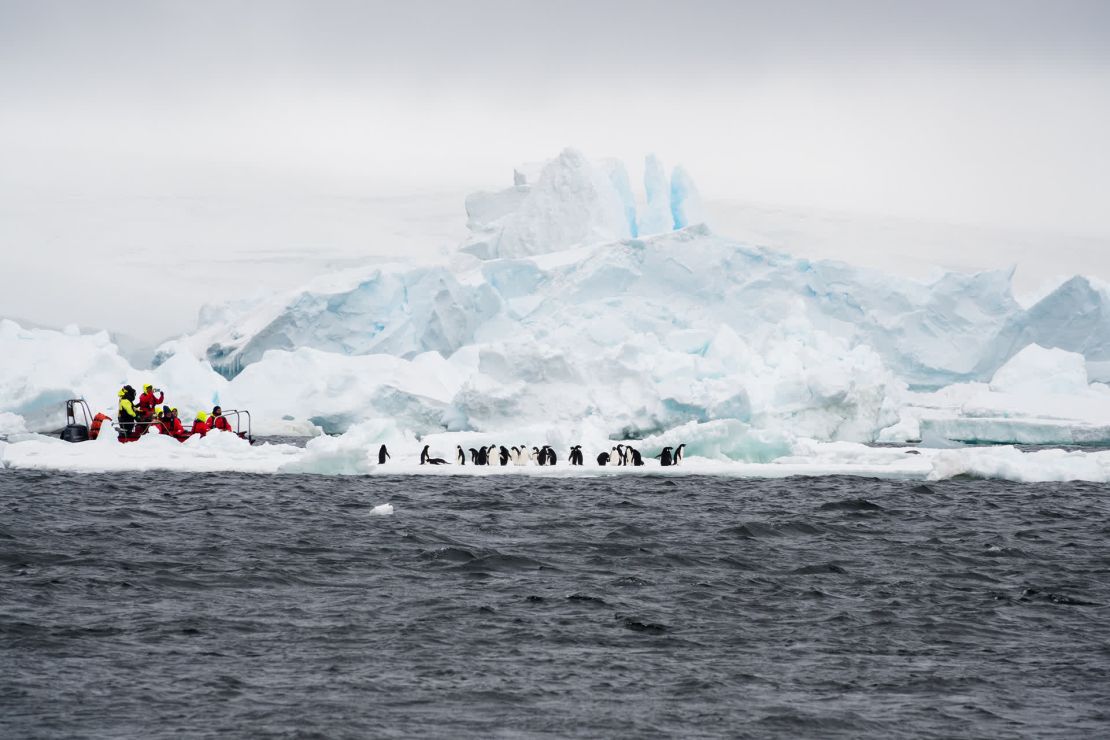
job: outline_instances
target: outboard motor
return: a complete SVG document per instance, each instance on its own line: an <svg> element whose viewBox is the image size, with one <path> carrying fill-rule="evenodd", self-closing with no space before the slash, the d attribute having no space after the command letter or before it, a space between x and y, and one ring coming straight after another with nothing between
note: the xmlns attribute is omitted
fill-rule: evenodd
<svg viewBox="0 0 1110 740"><path fill-rule="evenodd" d="M66 412L67 422L59 437L64 441L77 443L90 440L88 411L86 403L81 399L66 400ZM75 406L80 404L85 423L78 423L75 414Z"/></svg>
<svg viewBox="0 0 1110 740"><path fill-rule="evenodd" d="M85 425L79 424L69 424L61 431L61 439L68 442L83 442L89 440L89 430Z"/></svg>

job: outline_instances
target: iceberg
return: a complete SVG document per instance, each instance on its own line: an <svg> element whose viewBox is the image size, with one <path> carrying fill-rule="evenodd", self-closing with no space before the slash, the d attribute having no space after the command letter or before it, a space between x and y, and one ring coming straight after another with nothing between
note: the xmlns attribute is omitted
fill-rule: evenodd
<svg viewBox="0 0 1110 740"><path fill-rule="evenodd" d="M1110 445L1110 386L1100 383L1089 383L1085 359L1081 354L1031 344L1021 350L997 371L988 383L955 384L933 393L910 393L905 396L906 405L900 410L900 421L880 433L880 440L894 442L912 440L996 443L1094 445Z"/></svg>
<svg viewBox="0 0 1110 740"><path fill-rule="evenodd" d="M64 399L81 396L111 415L119 386L155 382L186 417L217 404L252 410L255 434L343 435L319 437L300 452L268 449L257 464L286 472L375 473L377 445L432 443L437 455L453 460L455 447L485 444L494 439L606 450L613 440L632 439L647 450L684 442L707 471L741 462L751 471L818 470L797 458L828 452L868 461L857 470L917 475L939 458L805 444L903 443L923 439L941 448L960 442L1103 444L1110 441L1110 388L1099 382L1110 363L1110 321L1105 290L1084 277L1070 280L1026 309L1013 300L1010 269L967 274L946 273L929 282L902 279L835 261L801 259L715 234L703 223L697 187L681 167L667 179L658 160L649 156L645 169L646 203L638 203L623 164L611 160L595 164L573 149L547 163L517 169L512 188L465 199L470 236L457 251L439 258L354 268L318 277L296 290L204 308L196 331L160 346L153 369L133 368L107 335L25 329L8 320L0 324L0 432L12 437L59 428ZM28 439L5 447L5 464L26 465L43 440ZM119 459L149 461L139 446ZM57 454L42 446L40 460Z"/></svg>

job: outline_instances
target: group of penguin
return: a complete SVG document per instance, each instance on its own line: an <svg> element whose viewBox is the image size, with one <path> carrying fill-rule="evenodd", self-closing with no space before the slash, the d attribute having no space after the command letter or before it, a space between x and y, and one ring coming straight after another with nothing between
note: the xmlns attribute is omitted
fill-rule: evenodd
<svg viewBox="0 0 1110 740"><path fill-rule="evenodd" d="M542 447L513 446L508 448L502 445L493 445L477 448L470 448L465 452L460 444L456 449L455 465L467 465L468 451L471 465L491 466L497 464L504 466L511 464L519 466L534 464L541 466L553 466L557 464L557 454L548 444ZM640 451L630 446L618 444L609 451L600 453L596 458L598 466L643 466L644 462ZM655 458L660 460L661 466L671 466L680 464L684 455L685 444L680 444L677 448L665 447ZM431 456L429 451L430 445L425 445L420 455L420 465L449 465L447 460ZM570 448L568 458L571 466L582 466L584 459L580 444ZM391 457L384 443L379 449L378 462L383 465Z"/></svg>

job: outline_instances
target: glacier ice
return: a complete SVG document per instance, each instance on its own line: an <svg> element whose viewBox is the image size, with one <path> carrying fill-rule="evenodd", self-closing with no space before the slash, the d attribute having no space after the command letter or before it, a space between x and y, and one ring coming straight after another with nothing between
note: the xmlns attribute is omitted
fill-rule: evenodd
<svg viewBox="0 0 1110 740"><path fill-rule="evenodd" d="M642 237L674 230L675 224L671 203L671 190L662 163L653 155L648 155L645 160L644 185L646 204L639 221L638 232Z"/></svg>
<svg viewBox="0 0 1110 740"><path fill-rule="evenodd" d="M452 459L455 445L473 446L494 441L606 449L612 440L631 439L646 452L685 441L707 472L744 460L746 475L820 470L824 454L830 470L924 476L949 458L869 451L858 442L952 441L1102 444L1110 441L1110 388L1100 382L1110 364L1110 317L1106 290L1082 278L1071 279L1026 309L1012 297L1011 270L945 274L925 284L831 261L811 261L730 240L700 224L698 191L681 167L667 180L657 159L646 160L646 203L637 203L622 163L593 163L571 149L546 164L519 170L513 188L466 198L470 237L458 252L436 259L349 269L310 280L302 289L205 308L197 332L162 345L152 370L133 369L106 335L24 329L9 320L0 324L0 434L17 435L60 427L62 400L84 395L96 410L113 411L117 387L150 381L164 388L186 418L215 404L252 410L256 434L342 434L316 438L303 450L235 451L245 465L283 472L373 474L378 444L390 440L404 450L428 442L436 455ZM4 464L25 465L70 454L40 438L6 445ZM1030 460L999 452L995 458L953 458L952 469L1026 471ZM163 439L114 454L111 464L140 465L169 449ZM196 446L189 443L170 456L186 468ZM1088 466L1099 457L1056 458Z"/></svg>

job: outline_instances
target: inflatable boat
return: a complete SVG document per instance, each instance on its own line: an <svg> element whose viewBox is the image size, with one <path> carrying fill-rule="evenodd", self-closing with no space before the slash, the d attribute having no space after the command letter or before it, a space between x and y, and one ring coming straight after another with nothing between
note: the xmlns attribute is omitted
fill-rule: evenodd
<svg viewBox="0 0 1110 740"><path fill-rule="evenodd" d="M133 442L150 432L159 433L159 420L135 421L133 430L128 433L114 420L106 414L100 413L93 415L85 399L70 399L65 402L66 406L66 424L60 434L61 439L68 442L78 443L97 439L103 431L104 426L107 422L122 443ZM221 412L233 427L233 433L253 444L254 440L251 428L251 417L249 411L232 409ZM189 434L179 438L181 442L193 435Z"/></svg>

